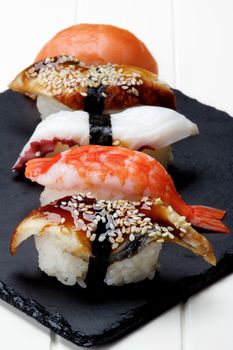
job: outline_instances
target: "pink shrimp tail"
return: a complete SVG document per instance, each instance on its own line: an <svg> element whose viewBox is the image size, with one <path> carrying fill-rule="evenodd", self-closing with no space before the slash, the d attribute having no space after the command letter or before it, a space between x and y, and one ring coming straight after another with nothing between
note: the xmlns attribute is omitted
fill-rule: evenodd
<svg viewBox="0 0 233 350"><path fill-rule="evenodd" d="M218 232L229 233L229 229L221 222L226 212L226 211L218 209L202 206L197 206L193 205L188 207L191 209L190 217L188 217L188 218L193 225L210 230Z"/></svg>

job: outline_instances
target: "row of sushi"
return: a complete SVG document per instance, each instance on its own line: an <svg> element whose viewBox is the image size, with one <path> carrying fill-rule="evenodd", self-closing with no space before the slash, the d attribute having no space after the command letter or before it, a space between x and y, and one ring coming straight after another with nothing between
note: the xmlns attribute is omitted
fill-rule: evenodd
<svg viewBox="0 0 233 350"><path fill-rule="evenodd" d="M33 234L39 257L39 266L42 271L68 285L78 284L84 287L94 264L95 276L109 285L121 285L153 277L157 267L162 242L172 242L180 245L203 257L207 262L214 265L216 261L210 242L195 230L191 225L219 232L228 232L227 228L221 221L225 214L224 210L187 205L176 191L173 181L165 169L172 159L171 145L186 137L198 134L198 127L184 116L175 111L175 96L171 88L157 79L157 64L144 44L132 34L122 29L105 25L79 25L61 31L42 49L36 62L19 74L10 85L11 89L37 99L37 104L42 120L21 152L12 170L19 171L25 170L25 177L45 187L41 195L41 207L31 212L15 229L11 242L11 253L15 254L17 247ZM88 44L92 35L96 41L94 47ZM111 51L113 39L117 48L115 54ZM102 47L108 43L108 51ZM122 55L123 48L127 55Z"/></svg>

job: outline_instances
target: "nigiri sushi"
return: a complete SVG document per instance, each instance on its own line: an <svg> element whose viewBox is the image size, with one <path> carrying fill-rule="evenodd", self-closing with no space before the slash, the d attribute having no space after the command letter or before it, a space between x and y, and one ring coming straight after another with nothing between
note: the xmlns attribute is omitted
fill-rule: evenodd
<svg viewBox="0 0 233 350"><path fill-rule="evenodd" d="M42 105L43 118L50 114L51 111L58 111L64 109L80 110L85 110L91 113L99 113L119 110L138 105L152 105L165 107L175 109L175 99L173 91L170 87L158 80L157 75L138 67L122 65L110 64L95 66L88 66L74 57L70 56L59 56L57 57L47 58L31 65L23 71L11 82L9 86L12 90L26 94L32 97L38 96L38 109ZM52 103L50 110L50 100Z"/></svg>
<svg viewBox="0 0 233 350"><path fill-rule="evenodd" d="M24 147L13 169L18 171L22 169L28 160L38 157L43 157L52 152L62 151L61 144L66 148L76 145L81 146L90 144L109 145L121 145L127 148L138 150L148 149L155 150L154 153L155 158L160 160L165 167L168 165L171 158L171 144L189 136L198 134L198 129L196 125L182 115L173 110L164 107L144 106L140 106L127 109L121 112L109 115L95 116L83 111L73 111L75 112L62 111L51 115L38 125L30 139Z"/></svg>
<svg viewBox="0 0 233 350"><path fill-rule="evenodd" d="M180 245L203 257L209 263L215 265L216 261L211 245L207 239L192 228L190 223L176 213L171 206L167 207L160 199L143 198L139 201L135 202L124 200L109 201L105 200L97 200L90 194L78 194L63 198L31 212L16 228L11 239L11 254L14 255L18 246L30 236L34 236L39 256L39 268L50 276L55 276L62 284L70 285L79 284L84 288L92 278L104 281L108 285L120 286L124 284L137 282L154 276L158 263L159 253L163 242L172 242Z"/></svg>
<svg viewBox="0 0 233 350"><path fill-rule="evenodd" d="M58 154L50 158L40 158L29 160L26 165L25 176L33 181L35 181L46 187L41 197L42 203L47 203L68 194L74 194L78 192L92 192L97 198L138 200L145 196L156 198L160 197L164 204L172 206L178 214L185 217L195 226L219 232L228 232L228 228L220 221L225 215L225 211L217 209L194 205L190 206L185 203L177 192L174 184L171 178L162 165L150 156L140 152L120 147L90 145L71 149Z"/></svg>
<svg viewBox="0 0 233 350"><path fill-rule="evenodd" d="M41 50L36 57L36 61L44 59L47 57L62 55L72 55L91 65L106 64L108 63L132 65L146 69L154 73L158 74L158 66L156 61L144 43L133 34L127 30L115 26L103 24L87 24L85 23L72 26L64 29L55 35Z"/></svg>

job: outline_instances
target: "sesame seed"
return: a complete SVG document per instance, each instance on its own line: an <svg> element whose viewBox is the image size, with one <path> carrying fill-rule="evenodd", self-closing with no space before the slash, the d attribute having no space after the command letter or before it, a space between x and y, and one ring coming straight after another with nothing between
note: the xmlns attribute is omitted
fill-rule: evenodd
<svg viewBox="0 0 233 350"><path fill-rule="evenodd" d="M167 237L169 234L168 230L167 232L162 233L162 237Z"/></svg>
<svg viewBox="0 0 233 350"><path fill-rule="evenodd" d="M136 240L135 239L135 237L133 233L132 232L129 236L129 240L132 241Z"/></svg>
<svg viewBox="0 0 233 350"><path fill-rule="evenodd" d="M115 227L111 222L109 226L110 228L110 229L114 230L115 228Z"/></svg>
<svg viewBox="0 0 233 350"><path fill-rule="evenodd" d="M141 233L142 235L146 233L147 233L147 229L148 231L147 226L145 226L144 228L143 226Z"/></svg>
<svg viewBox="0 0 233 350"><path fill-rule="evenodd" d="M154 204L156 204L156 205L160 205L164 203L162 202L161 198L158 198L154 201ZM172 207L171 206L168 206L168 208L170 207L172 209ZM169 209L168 210L169 210Z"/></svg>
<svg viewBox="0 0 233 350"><path fill-rule="evenodd" d="M93 241L91 242L95 241L96 237L96 234L94 232L90 237L90 241Z"/></svg>
<svg viewBox="0 0 233 350"><path fill-rule="evenodd" d="M150 237L155 237L157 235L155 231L153 232L151 232L147 235Z"/></svg>
<svg viewBox="0 0 233 350"><path fill-rule="evenodd" d="M186 222L182 224L183 229L184 228L187 228L191 226L191 223Z"/></svg>
<svg viewBox="0 0 233 350"><path fill-rule="evenodd" d="M91 232L92 231L88 230L86 232L86 237L89 238L91 237Z"/></svg>
<svg viewBox="0 0 233 350"><path fill-rule="evenodd" d="M128 227L125 232L125 233L129 235L131 232L130 227Z"/></svg>
<svg viewBox="0 0 233 350"><path fill-rule="evenodd" d="M87 95L87 93L85 92L80 92L80 95L84 97L88 96Z"/></svg>
<svg viewBox="0 0 233 350"><path fill-rule="evenodd" d="M119 247L119 243L116 243L116 242L112 244L112 250L117 249Z"/></svg>
<svg viewBox="0 0 233 350"><path fill-rule="evenodd" d="M113 231L108 231L108 236L112 237L116 237L118 235Z"/></svg>
<svg viewBox="0 0 233 350"><path fill-rule="evenodd" d="M113 244L114 242L115 244L115 239L113 237L109 237L108 240L109 242Z"/></svg>
<svg viewBox="0 0 233 350"><path fill-rule="evenodd" d="M177 214L176 216L173 212L173 214L171 214L171 219L172 221L176 221L177 217Z"/></svg>
<svg viewBox="0 0 233 350"><path fill-rule="evenodd" d="M119 236L116 238L116 242L121 243L124 241L124 238Z"/></svg>
<svg viewBox="0 0 233 350"><path fill-rule="evenodd" d="M164 241L164 239L158 239L157 242L159 243L163 243Z"/></svg>
<svg viewBox="0 0 233 350"><path fill-rule="evenodd" d="M150 222L151 220L152 219L147 217L142 220L145 222Z"/></svg>
<svg viewBox="0 0 233 350"><path fill-rule="evenodd" d="M64 234L69 234L69 229L63 226L62 228L61 226L61 232Z"/></svg>
<svg viewBox="0 0 233 350"><path fill-rule="evenodd" d="M128 227L130 226L130 222L126 220L124 220L124 225Z"/></svg>
<svg viewBox="0 0 233 350"><path fill-rule="evenodd" d="M106 235L105 234L101 234L98 239L99 242L103 242L106 238Z"/></svg>
<svg viewBox="0 0 233 350"><path fill-rule="evenodd" d="M94 214L94 212L89 210L88 211L87 209L86 214Z"/></svg>
<svg viewBox="0 0 233 350"><path fill-rule="evenodd" d="M169 204L168 209L169 213L173 213L173 209Z"/></svg>
<svg viewBox="0 0 233 350"><path fill-rule="evenodd" d="M156 231L156 235L159 236L161 236L162 235L160 231Z"/></svg>
<svg viewBox="0 0 233 350"><path fill-rule="evenodd" d="M118 140L115 141L111 144L114 146L119 146L120 145L120 141Z"/></svg>
<svg viewBox="0 0 233 350"><path fill-rule="evenodd" d="M64 207L67 203L65 201L62 201L61 203Z"/></svg>
<svg viewBox="0 0 233 350"><path fill-rule="evenodd" d="M132 226L131 229L131 230L132 235L135 231L136 233L136 226Z"/></svg>
<svg viewBox="0 0 233 350"><path fill-rule="evenodd" d="M61 225L62 224L65 222L65 218L63 216L60 221Z"/></svg>
<svg viewBox="0 0 233 350"><path fill-rule="evenodd" d="M181 216L178 218L178 222L182 223L183 222L187 219L186 218L185 216Z"/></svg>

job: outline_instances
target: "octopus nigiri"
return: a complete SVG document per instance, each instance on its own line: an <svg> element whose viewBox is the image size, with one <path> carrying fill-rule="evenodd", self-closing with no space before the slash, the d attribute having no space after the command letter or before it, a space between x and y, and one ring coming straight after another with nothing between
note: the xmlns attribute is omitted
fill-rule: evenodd
<svg viewBox="0 0 233 350"><path fill-rule="evenodd" d="M93 192L98 198L111 199L120 199L137 200L145 196L156 198L160 197L164 204L172 206L179 215L184 216L195 226L219 232L228 232L228 229L221 221L225 214L224 210L195 205L187 205L177 192L174 184L170 176L160 163L148 155L140 152L120 147L90 145L68 150L58 154L50 158L40 158L27 161L25 173L26 177L46 187L42 197L43 203L48 200L60 198L65 194L72 194L76 192Z"/></svg>
<svg viewBox="0 0 233 350"><path fill-rule="evenodd" d="M39 257L39 268L50 276L55 276L62 284L70 285L79 284L84 288L92 278L101 280L110 285L119 285L141 281L146 278L152 279L158 266L158 259L162 243L170 242L178 244L203 257L209 263L215 266L216 260L210 242L202 235L193 229L190 223L175 212L171 206L164 205L160 198L152 199L145 197L135 202L124 200L109 201L105 200L98 200L90 194L78 194L66 197L32 211L17 227L13 234L11 242L11 252L13 256L18 246L25 240L31 236L35 236L35 242Z"/></svg>
<svg viewBox="0 0 233 350"><path fill-rule="evenodd" d="M76 145L81 146L90 144L107 145L121 145L127 148L138 150L148 149L155 150L154 154L156 159L160 160L165 167L171 158L171 150L169 146L173 143L187 137L198 133L198 129L196 125L182 115L175 111L164 107L144 106L135 107L129 108L119 113L108 115L95 116L83 111L73 111L75 112L62 111L51 115L40 123L35 130L33 134L21 152L19 157L12 170L20 171L28 160L38 157L43 157L52 152L54 154L62 151L61 147L66 148Z"/></svg>
<svg viewBox="0 0 233 350"><path fill-rule="evenodd" d="M138 67L112 64L93 66L89 66L72 56L60 56L48 58L33 64L17 75L17 77L11 82L9 86L12 90L26 94L34 98L38 96L38 108L41 113L42 119L49 115L51 111L55 112L61 110L67 109L78 110L85 110L91 113L101 113L104 111L118 111L130 107L138 105L152 105L165 107L175 109L175 98L174 93L170 87L164 83L158 80L157 75Z"/></svg>

